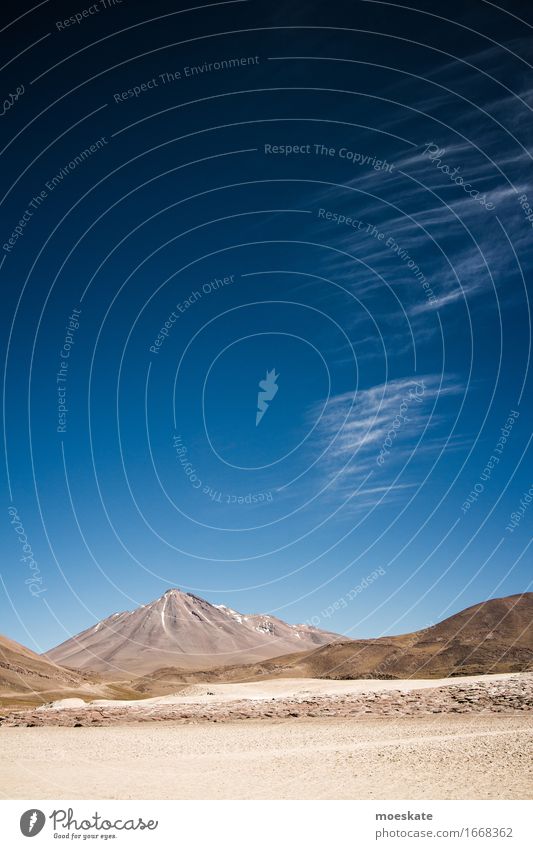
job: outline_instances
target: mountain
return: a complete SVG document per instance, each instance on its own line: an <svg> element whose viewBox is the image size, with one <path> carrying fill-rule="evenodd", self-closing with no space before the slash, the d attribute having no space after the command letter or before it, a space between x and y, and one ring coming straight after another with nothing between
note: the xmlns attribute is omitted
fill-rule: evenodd
<svg viewBox="0 0 533 849"><path fill-rule="evenodd" d="M218 670L217 680L233 681L256 680L261 677L300 677L336 679L395 678L433 678L490 673L529 671L533 670L533 592L489 600L470 607L426 629L398 636L364 640L341 641L309 651L280 656L266 662ZM172 670L160 670L155 676L159 687L172 678Z"/></svg>
<svg viewBox="0 0 533 849"><path fill-rule="evenodd" d="M116 677L147 673L164 666L178 667L184 670L204 670L230 664L241 664L263 660L298 650L308 650L342 639L339 635L323 631L308 625L290 625L273 616L260 614L245 615L223 605L213 605L200 597L171 588L160 598L133 611L114 614L46 653L46 657L57 663L78 669L109 673Z"/></svg>
<svg viewBox="0 0 533 849"><path fill-rule="evenodd" d="M454 615L436 625L409 634L375 639L346 641L336 635L305 626L291 626L271 616L246 616L221 605L212 605L198 597L171 589L161 598L131 613L116 614L43 656L0 635L0 704L5 706L41 703L67 697L125 699L175 692L185 683L240 682L272 677L350 678L435 678L462 675L525 671L533 669L533 592L483 602ZM64 664L85 666L86 672L57 665L59 660ZM294 645L304 646L304 651L294 652ZM98 667L106 676L88 670Z"/></svg>

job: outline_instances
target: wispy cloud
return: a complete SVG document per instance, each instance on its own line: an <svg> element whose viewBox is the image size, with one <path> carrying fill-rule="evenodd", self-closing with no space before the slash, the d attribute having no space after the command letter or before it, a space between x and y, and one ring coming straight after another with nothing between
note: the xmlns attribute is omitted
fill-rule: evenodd
<svg viewBox="0 0 533 849"><path fill-rule="evenodd" d="M384 96L408 107L390 110L385 130L397 129L417 146L397 153L392 174L359 167L344 187L318 191L314 204L377 225L384 238L371 237L363 228L356 230L323 221L329 243L357 259L331 253L324 264L324 272L341 276L370 307L394 311L401 307L415 322L433 312L468 304L475 298L493 294L493 279L513 276L520 286L520 276L514 253L503 232L505 227L517 252L527 249L530 233L523 224L517 199L518 193L532 193L531 164L533 88L521 71L514 84L503 82L510 55L516 53L517 69L528 67L523 57L531 58L531 45L523 40L510 45L511 54L493 45L464 58L464 62L443 60L414 90L410 74L398 79L382 92ZM495 206L493 212L484 208L424 154L424 147L431 141L446 151L442 159ZM408 269L386 245L390 235L413 260L430 283L436 298L428 300ZM498 296L509 300L514 297L510 284ZM397 298L397 303L382 304L390 294ZM364 139L359 141L359 149L364 152Z"/></svg>
<svg viewBox="0 0 533 849"><path fill-rule="evenodd" d="M427 374L422 376L404 377L357 391L338 394L330 399L318 428L317 439L324 453L322 471L328 482L328 488L338 496L357 491L356 503L366 505L399 494L402 490L417 486L413 476L402 474L401 482L396 482L398 470L403 465L405 469L414 457L420 455L429 459L442 449L446 436L439 436L440 425L447 419L439 410L439 403L452 396L460 396L464 387L453 378ZM458 437L455 446L453 440L450 447L459 447L462 440ZM310 416L316 416L317 410L313 409Z"/></svg>

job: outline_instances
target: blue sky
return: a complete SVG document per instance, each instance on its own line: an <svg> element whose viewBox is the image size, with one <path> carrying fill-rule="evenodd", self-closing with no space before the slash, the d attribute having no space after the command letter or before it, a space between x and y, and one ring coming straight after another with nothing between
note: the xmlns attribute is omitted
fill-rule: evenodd
<svg viewBox="0 0 533 849"><path fill-rule="evenodd" d="M112 613L148 602L173 585L246 612L270 611L292 622L319 620L322 627L357 637L419 629L484 598L522 592L531 586L531 515L526 508L516 527L509 524L531 486L530 304L531 252L531 24L523 4L511 3L505 12L490 4L435 3L431 13L377 2L264 5L245 1L189 13L164 2L149 17L143 3L106 11L63 32L55 26L60 7L44 5L3 32L10 57L39 41L4 70L4 92L24 91L3 114L2 238L4 391L4 520L1 568L1 633L43 650ZM256 425L259 385L273 369L277 390Z"/></svg>

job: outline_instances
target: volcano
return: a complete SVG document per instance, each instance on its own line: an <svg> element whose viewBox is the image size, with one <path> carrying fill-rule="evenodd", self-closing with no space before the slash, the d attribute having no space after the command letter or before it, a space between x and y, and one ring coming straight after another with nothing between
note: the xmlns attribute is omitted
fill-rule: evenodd
<svg viewBox="0 0 533 849"><path fill-rule="evenodd" d="M344 638L339 635L321 630L309 625L291 625L273 616L264 614L242 614L224 605L215 605L195 595L174 588L168 590L159 598L132 611L114 614L49 651L45 655L55 663L70 667L115 675L143 674L165 666L177 667L186 670L204 670L227 665L257 662L288 653L311 650Z"/></svg>

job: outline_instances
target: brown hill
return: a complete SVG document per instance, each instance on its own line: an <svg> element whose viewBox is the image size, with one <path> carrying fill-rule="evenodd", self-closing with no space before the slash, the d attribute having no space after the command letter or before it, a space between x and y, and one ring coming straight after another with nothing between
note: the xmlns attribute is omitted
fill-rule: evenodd
<svg viewBox="0 0 533 849"><path fill-rule="evenodd" d="M533 669L533 592L490 600L473 606L435 625L420 631L393 637L338 642L309 651L290 654L259 663L226 667L206 673L173 668L160 669L132 684L140 692L152 692L154 688L167 693L182 682L259 680L263 677L299 677L344 679L379 678L385 679L406 678L435 678L463 675L525 671Z"/></svg>
<svg viewBox="0 0 533 849"><path fill-rule="evenodd" d="M5 637L0 636L0 697L3 702L26 700L30 703L37 703L50 700L67 691L77 691L85 682L80 674L72 670L64 669L56 664L40 656L29 649Z"/></svg>
<svg viewBox="0 0 533 849"><path fill-rule="evenodd" d="M96 698L136 698L139 693L122 685L104 682L98 676L63 667L32 651L27 647L0 635L0 706L22 706L37 705L64 698L76 697L88 700Z"/></svg>
<svg viewBox="0 0 533 849"><path fill-rule="evenodd" d="M112 675L108 672L105 676L63 667L4 637L0 637L0 704L35 704L73 696L88 700L96 698L137 698L174 692L186 683L231 682L258 680L264 677L301 677L347 679L370 678L430 678L489 673L526 671L533 668L533 592L500 599L493 599L473 606L429 628L408 634L369 640L340 641L299 652L287 653L251 663L233 664L201 669L193 668L194 661L180 650L171 653L181 664L158 665L169 655L168 649L148 655L149 661L160 668L139 672L137 677ZM266 630L269 621L274 632L272 645L278 645L278 621L270 617L247 617L245 621L260 622ZM162 619L160 604L148 605L171 632L172 622L167 619L169 600ZM99 633L105 623L129 615L119 613L84 634ZM318 639L335 638L334 634L312 631L312 637ZM215 608L228 618L243 616L225 608ZM280 623L291 630L291 634L301 628ZM74 646L74 650L81 651L84 646ZM147 621L155 628L151 615Z"/></svg>
<svg viewBox="0 0 533 849"><path fill-rule="evenodd" d="M256 662L301 649L309 650L342 638L337 635L306 625L290 625L273 616L261 614L242 614L223 605L213 605L200 597L171 588L160 598L133 611L114 614L48 652L45 656L57 663L84 670L90 670L126 678L134 674L145 674L163 666L176 666L183 670L206 670L230 664Z"/></svg>

